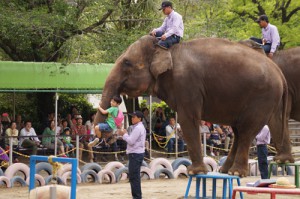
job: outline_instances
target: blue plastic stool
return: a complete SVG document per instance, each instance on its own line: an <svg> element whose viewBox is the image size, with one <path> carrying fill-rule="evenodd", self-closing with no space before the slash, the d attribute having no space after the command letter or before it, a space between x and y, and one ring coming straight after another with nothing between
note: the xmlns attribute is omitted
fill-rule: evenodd
<svg viewBox="0 0 300 199"><path fill-rule="evenodd" d="M240 186L240 179L238 176L234 176L226 174L223 174L215 172L209 172L206 174L189 175L188 185L187 186L185 196L184 198L188 198L188 196L192 180L193 177L196 178L196 194L195 198L198 199L200 198L200 187L201 179L203 179L202 188L202 197L205 198L207 197L206 192L206 178L211 179L213 180L212 189L212 198L216 198L216 183L217 179L223 179L223 190L222 199L226 199L227 191L227 183L228 185L229 190L228 194L228 198L232 199L233 187L233 180L236 179L237 181L237 185ZM240 198L243 199L243 195L244 194L240 193Z"/></svg>

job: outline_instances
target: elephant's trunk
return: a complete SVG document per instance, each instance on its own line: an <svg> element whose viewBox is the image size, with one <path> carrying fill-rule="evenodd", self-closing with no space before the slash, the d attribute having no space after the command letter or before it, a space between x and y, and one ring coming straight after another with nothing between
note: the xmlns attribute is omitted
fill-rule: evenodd
<svg viewBox="0 0 300 199"><path fill-rule="evenodd" d="M113 97L113 96L121 94L120 93L120 88L121 82L120 75L117 75L121 72L117 69L119 68L115 66L111 72L110 73L105 83L104 89L103 89L101 101L99 105L105 110L109 108L110 106L110 102ZM108 115L103 115L97 108L97 112L94 121L93 120L94 125L104 122L107 116Z"/></svg>

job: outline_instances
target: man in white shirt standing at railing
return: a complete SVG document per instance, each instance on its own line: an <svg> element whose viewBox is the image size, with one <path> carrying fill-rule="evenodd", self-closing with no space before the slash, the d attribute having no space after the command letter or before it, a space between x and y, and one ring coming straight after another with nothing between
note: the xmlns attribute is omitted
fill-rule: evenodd
<svg viewBox="0 0 300 199"><path fill-rule="evenodd" d="M25 126L21 131L20 134L20 136L33 136L31 137L20 137L20 146L24 148L32 150L31 156L32 155L36 155L37 153L37 149L40 143L40 141L36 134L35 130L32 127L31 121L26 121Z"/></svg>
<svg viewBox="0 0 300 199"><path fill-rule="evenodd" d="M259 170L261 174L261 179L267 179L268 177L268 163L267 159L268 153L267 145L270 144L270 139L271 139L269 127L266 125L265 125L256 137L257 154L258 158L258 162Z"/></svg>

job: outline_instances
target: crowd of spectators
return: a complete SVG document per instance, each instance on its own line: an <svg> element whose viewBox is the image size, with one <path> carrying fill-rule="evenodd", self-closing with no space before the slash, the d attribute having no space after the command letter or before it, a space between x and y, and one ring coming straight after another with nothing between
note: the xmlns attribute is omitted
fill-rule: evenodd
<svg viewBox="0 0 300 199"><path fill-rule="evenodd" d="M55 117L54 113L50 113L47 118L43 122L44 130L37 133L32 125L32 121L28 120L24 122L21 115L16 115L15 120L11 120L9 115L7 113L3 113L0 118L0 147L4 150L8 150L10 145L9 141L9 137L13 136L12 140L13 150L18 152L21 149L25 149L29 155L36 155L39 147L53 152L55 148L55 134L57 137L57 154L63 157L75 157L74 149L76 146L76 135L79 135L79 148L87 149L88 161L92 162L96 161L96 155L95 150L101 150L106 152L111 151L126 150L126 144L121 140L111 138L105 139L98 145L94 147L89 147L88 143L93 139L94 135L93 121L96 113L91 113L89 118L84 119L75 106L73 106L69 114L64 118L57 117L57 126L55 126ZM19 162L17 153L13 153L13 162ZM79 158L81 161L83 157L83 150L79 150ZM106 161L108 160L104 157L107 155L99 154L101 160ZM114 156L117 160L118 156Z"/></svg>
<svg viewBox="0 0 300 199"><path fill-rule="evenodd" d="M27 149L31 154L37 154L38 147L42 146L48 149L55 150L55 135L57 135L57 151L61 156L70 157L74 157L74 149L76 146L76 135L79 135L79 147L87 150L88 157L88 161L92 162L96 161L96 155L95 150L101 150L105 152L125 151L126 147L126 143L115 135L108 138L104 138L100 143L93 147L89 147L88 143L94 139L94 134L93 121L96 113L90 114L86 121L79 112L76 107L72 107L71 112L64 118L58 117L57 127L55 125L53 112L49 114L47 120L43 122L45 127L43 132L37 134L32 126L32 122L28 120L24 122L21 115L16 115L16 120L11 120L7 113L3 113L0 118L0 130L1 134L0 141L0 147L7 150L10 144L8 137L15 136L11 139L14 151L17 151L21 148ZM182 156L184 149L184 144L183 133L179 123L176 123L175 117L171 115L167 118L164 109L158 106L152 116L152 132L159 136L157 141L166 143L165 148L169 157L175 151L175 143L177 137L177 147L178 156ZM201 120L200 128L201 134L206 133L205 139L211 156L219 155L220 149L225 153L229 152L230 144L233 138L233 132L230 126L213 124ZM145 156L149 157L150 120L148 108L143 108L142 112L144 116L142 121L147 132ZM13 162L19 162L18 155L13 152ZM100 158L103 161L107 161L107 155L101 153ZM82 156L83 150L79 150L79 159L82 160ZM117 154L115 154L115 160L119 160ZM121 154L121 160L124 160L124 154ZM176 128L177 133L174 132ZM202 143L204 138L202 137Z"/></svg>
<svg viewBox="0 0 300 199"><path fill-rule="evenodd" d="M204 138L209 149L211 157L212 156L219 156L220 151L222 150L225 154L229 152L230 144L234 136L232 128L230 126L224 125L212 124L208 122L201 120L200 126L200 130L202 135L202 144ZM205 133L205 137L203 136Z"/></svg>

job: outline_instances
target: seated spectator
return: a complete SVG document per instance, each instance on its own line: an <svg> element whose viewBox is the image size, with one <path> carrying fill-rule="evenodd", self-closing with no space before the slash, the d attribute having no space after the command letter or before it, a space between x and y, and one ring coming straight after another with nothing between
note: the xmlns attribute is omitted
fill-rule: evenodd
<svg viewBox="0 0 300 199"><path fill-rule="evenodd" d="M1 122L0 127L1 127L0 130L0 146L5 149L6 148L5 141L5 137L4 139L5 133L7 128L9 128L11 121L9 117L8 113L3 113L0 118L1 119L0 124Z"/></svg>
<svg viewBox="0 0 300 199"><path fill-rule="evenodd" d="M182 152L184 148L184 142L182 136L182 131L180 126L178 122L176 125L175 117L170 117L169 121L169 125L166 126L166 133L167 139L169 139L167 146L168 148L168 153L167 157L170 157L170 153L172 153L173 149L173 145L175 144L176 140L176 129L177 127L178 148L178 152L181 152ZM182 154L180 153L179 155L181 158ZM180 134L181 136L178 135Z"/></svg>
<svg viewBox="0 0 300 199"><path fill-rule="evenodd" d="M60 134L62 131L62 122L60 121L62 121L59 116L57 119L57 125L55 131L56 131L56 135L60 135Z"/></svg>
<svg viewBox="0 0 300 199"><path fill-rule="evenodd" d="M206 121L202 120L201 119L200 126L200 130L201 134L207 133L205 134L207 135L208 133L210 137L210 132L209 128L206 124ZM201 139L203 144L203 139L205 139L205 137L201 137Z"/></svg>
<svg viewBox="0 0 300 199"><path fill-rule="evenodd" d="M7 130L6 128L6 136L10 136L8 137L15 136L12 139L13 150L18 150L18 146L19 142L18 140L19 130L18 132L16 122L12 121L10 126ZM18 157L18 155L14 153L13 152L13 157L14 163L15 163L19 162ZM7 138L6 139L6 148L9 148L9 144L10 144L9 140L11 139Z"/></svg>
<svg viewBox="0 0 300 199"><path fill-rule="evenodd" d="M7 128L9 128L11 121L11 120L8 113L3 113L2 116L1 120L3 131L6 131Z"/></svg>
<svg viewBox="0 0 300 199"><path fill-rule="evenodd" d="M46 148L54 150L55 148L55 134L56 136L55 127L55 123L53 119L51 122L50 120L49 126L45 128L44 132L43 133L42 143ZM57 140L57 148L59 151L59 155L63 157L66 157L64 149L64 146L62 142L58 139Z"/></svg>
<svg viewBox="0 0 300 199"><path fill-rule="evenodd" d="M76 137L74 136L78 135L80 136L79 139L79 147L82 148L87 148L89 151L89 160L90 162L94 162L94 158L93 151L92 147L88 146L89 140L89 136L87 136L87 131L86 126L81 122L83 122L82 117L81 115L77 115L76 118L76 125L73 125L71 131L72 129L72 138L74 143L76 141ZM82 150L79 150L79 159L82 160Z"/></svg>
<svg viewBox="0 0 300 199"><path fill-rule="evenodd" d="M60 134L62 134L65 129L68 128L70 129L68 125L68 123L66 119L62 119L61 124L62 125L60 130Z"/></svg>
<svg viewBox="0 0 300 199"><path fill-rule="evenodd" d="M19 145L24 148L29 149L32 151L31 155L36 155L37 153L37 149L40 143L40 141L37 136L35 131L32 127L31 121L26 121L25 123L25 127L21 130L20 135L20 143ZM28 137L23 137L22 136L26 136ZM29 136L33 136L31 137L29 137L27 136Z"/></svg>
<svg viewBox="0 0 300 199"><path fill-rule="evenodd" d="M62 141L64 144L65 149L66 153L66 154L69 158L69 154L68 151L72 149L74 149L74 145L71 142L72 139L70 135L71 135L71 134L70 130L71 131L69 127L66 127L61 135ZM74 158L74 151L72 151L72 155Z"/></svg>
<svg viewBox="0 0 300 199"><path fill-rule="evenodd" d="M219 148L221 148L221 144L222 144L220 135L220 131L221 133L222 131L219 126L214 124L213 127L215 129L211 132L210 139L210 145L211 145L210 149L211 153L211 156L217 156L216 155L218 156L219 155L219 151L215 149L215 151L217 154L215 155L213 147L214 149L214 147Z"/></svg>
<svg viewBox="0 0 300 199"><path fill-rule="evenodd" d="M222 125L221 128L225 135L224 148L227 153L229 150L229 144L231 139L233 139L233 131L231 127L227 125Z"/></svg>
<svg viewBox="0 0 300 199"><path fill-rule="evenodd" d="M166 134L165 135L165 130L164 125L166 121L166 119L164 111L162 107L157 107L157 108L152 117L152 121L153 127L154 132L161 136L165 136Z"/></svg>
<svg viewBox="0 0 300 199"><path fill-rule="evenodd" d="M1 147L0 148L0 167L3 168L7 168L9 165L9 158L7 154L6 154L4 149Z"/></svg>
<svg viewBox="0 0 300 199"><path fill-rule="evenodd" d="M87 133L88 135L92 135L96 134L94 132L93 123L96 113L91 113L90 116L89 120L86 121L85 125L87 129Z"/></svg>
<svg viewBox="0 0 300 199"><path fill-rule="evenodd" d="M22 117L19 113L16 117L16 121L15 119L17 127L17 128L19 132L20 132L23 127L24 129L25 124L24 126L24 121L22 121Z"/></svg>

